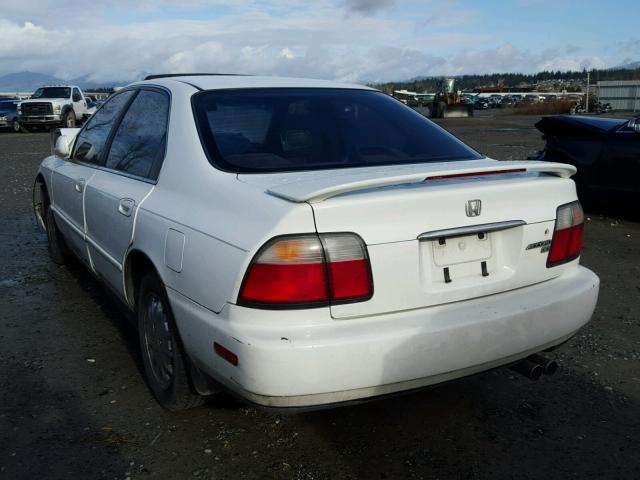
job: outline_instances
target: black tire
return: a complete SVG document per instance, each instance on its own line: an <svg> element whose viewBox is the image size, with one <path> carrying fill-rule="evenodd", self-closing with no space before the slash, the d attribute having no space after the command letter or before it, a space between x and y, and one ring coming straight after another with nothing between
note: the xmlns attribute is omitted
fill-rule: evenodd
<svg viewBox="0 0 640 480"><path fill-rule="evenodd" d="M156 274L148 273L144 277L140 285L137 306L138 326L141 352L147 383L157 401L166 409L172 411L179 411L203 405L205 399L196 393L192 387L188 372L188 368L179 335L169 303L165 288Z"/></svg>
<svg viewBox="0 0 640 480"><path fill-rule="evenodd" d="M47 208L45 217L47 238L48 238L48 248L49 254L53 262L59 265L63 265L68 263L70 253L64 239L57 226L52 208Z"/></svg>
<svg viewBox="0 0 640 480"><path fill-rule="evenodd" d="M76 118L75 113L73 110L69 110L64 114L63 115L63 128L75 128L76 126Z"/></svg>
<svg viewBox="0 0 640 480"><path fill-rule="evenodd" d="M14 133L18 133L22 131L22 128L18 120L16 118L12 123L12 130Z"/></svg>

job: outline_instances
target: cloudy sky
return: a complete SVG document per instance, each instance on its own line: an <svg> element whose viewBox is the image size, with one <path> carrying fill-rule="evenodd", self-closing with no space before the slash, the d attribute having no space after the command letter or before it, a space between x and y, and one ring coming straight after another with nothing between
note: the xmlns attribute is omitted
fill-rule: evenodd
<svg viewBox="0 0 640 480"><path fill-rule="evenodd" d="M498 72L531 72L547 69L572 69L608 67L640 59L640 15L637 0L596 1L554 0L457 1L451 0L101 0L3 0L0 12L0 74L31 70L69 79L88 74L91 80L121 82L138 79L145 73L203 71L315 77L364 82L398 80L427 75Z"/></svg>

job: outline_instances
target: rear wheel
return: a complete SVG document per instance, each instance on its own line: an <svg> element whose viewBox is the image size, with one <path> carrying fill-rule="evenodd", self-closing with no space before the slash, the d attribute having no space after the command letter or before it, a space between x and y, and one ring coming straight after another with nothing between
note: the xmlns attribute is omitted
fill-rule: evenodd
<svg viewBox="0 0 640 480"><path fill-rule="evenodd" d="M53 262L60 265L67 263L70 255L68 248L62 235L58 229L54 216L54 214L51 208L47 206L46 211L45 222L48 241L48 248L49 254Z"/></svg>
<svg viewBox="0 0 640 480"><path fill-rule="evenodd" d="M148 384L158 402L165 408L171 411L180 411L201 405L205 398L195 393L191 386L187 370L187 361L184 355L179 336L164 287L157 275L151 273L146 275L141 282L137 305L139 334L143 363Z"/></svg>

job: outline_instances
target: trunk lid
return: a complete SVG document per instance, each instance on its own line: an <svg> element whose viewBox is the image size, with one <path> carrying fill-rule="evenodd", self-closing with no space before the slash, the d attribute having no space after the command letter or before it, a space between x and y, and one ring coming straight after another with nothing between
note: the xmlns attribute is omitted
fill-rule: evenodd
<svg viewBox="0 0 640 480"><path fill-rule="evenodd" d="M567 178L576 171L573 166L541 162L499 162L492 160L482 160L405 166L252 176L238 179L262 185L271 194L296 202L307 201L313 206L317 232L356 232L367 245L373 274L374 294L370 301L331 306L334 318L346 318L419 308L484 296L544 281L559 275L568 266L546 267L547 250L553 234L557 206L576 199L575 185Z"/></svg>

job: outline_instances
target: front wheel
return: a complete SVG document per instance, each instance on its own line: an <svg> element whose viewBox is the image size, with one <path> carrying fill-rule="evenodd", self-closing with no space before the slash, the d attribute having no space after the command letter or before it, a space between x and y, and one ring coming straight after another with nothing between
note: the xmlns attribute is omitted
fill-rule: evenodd
<svg viewBox="0 0 640 480"><path fill-rule="evenodd" d="M70 254L64 239L57 226L52 209L48 206L46 210L45 221L48 244L48 248L49 254L53 262L59 265L62 265L68 262Z"/></svg>
<svg viewBox="0 0 640 480"><path fill-rule="evenodd" d="M18 120L17 119L12 122L12 131L15 133L20 133L22 130L22 128Z"/></svg>
<svg viewBox="0 0 640 480"><path fill-rule="evenodd" d="M148 273L141 282L137 305L139 336L142 356L147 382L158 402L165 408L171 411L179 411L199 406L204 402L204 398L193 391L187 371L187 366L179 336L164 287L157 275Z"/></svg>
<svg viewBox="0 0 640 480"><path fill-rule="evenodd" d="M76 124L76 118L75 113L73 110L69 110L68 112L63 115L63 124L65 128L75 128Z"/></svg>

